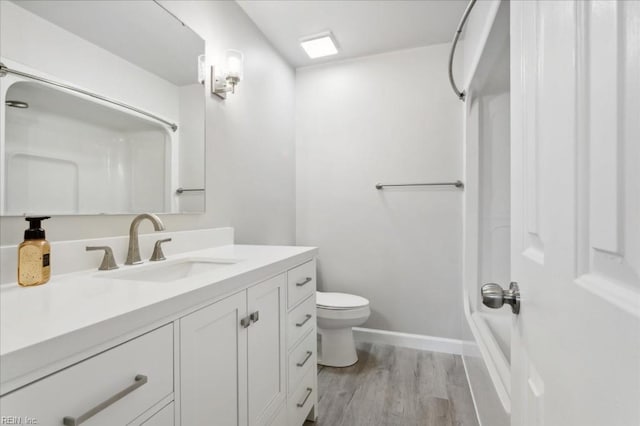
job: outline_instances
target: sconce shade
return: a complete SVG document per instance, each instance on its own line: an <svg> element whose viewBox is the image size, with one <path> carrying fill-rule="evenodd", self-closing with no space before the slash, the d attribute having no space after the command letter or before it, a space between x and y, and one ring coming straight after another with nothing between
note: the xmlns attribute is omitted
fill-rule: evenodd
<svg viewBox="0 0 640 426"><path fill-rule="evenodd" d="M198 81L200 84L204 84L206 77L205 55L199 55L198 58Z"/></svg>
<svg viewBox="0 0 640 426"><path fill-rule="evenodd" d="M226 50L227 73L226 77L233 79L237 82L242 80L243 76L243 62L244 58L242 52L235 50Z"/></svg>

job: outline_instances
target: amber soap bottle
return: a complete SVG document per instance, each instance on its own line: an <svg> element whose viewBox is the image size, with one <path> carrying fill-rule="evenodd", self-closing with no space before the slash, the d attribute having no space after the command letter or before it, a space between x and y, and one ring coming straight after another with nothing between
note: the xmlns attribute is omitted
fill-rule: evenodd
<svg viewBox="0 0 640 426"><path fill-rule="evenodd" d="M25 230L24 235L24 241L18 246L18 284L22 286L33 286L46 283L50 278L50 244L45 238L45 230L41 228L41 221L51 217L45 216L40 216L38 217L27 217L24 219L30 223L29 229Z"/></svg>

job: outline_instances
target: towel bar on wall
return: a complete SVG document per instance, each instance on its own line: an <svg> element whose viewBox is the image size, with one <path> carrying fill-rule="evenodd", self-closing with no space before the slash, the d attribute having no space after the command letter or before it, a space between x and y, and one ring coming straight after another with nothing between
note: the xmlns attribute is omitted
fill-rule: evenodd
<svg viewBox="0 0 640 426"><path fill-rule="evenodd" d="M454 186L457 188L464 188L463 181L458 180L454 182L445 182L423 183L418 183L396 184L385 184L379 183L375 185L376 189L381 190L385 187L400 187L423 186Z"/></svg>

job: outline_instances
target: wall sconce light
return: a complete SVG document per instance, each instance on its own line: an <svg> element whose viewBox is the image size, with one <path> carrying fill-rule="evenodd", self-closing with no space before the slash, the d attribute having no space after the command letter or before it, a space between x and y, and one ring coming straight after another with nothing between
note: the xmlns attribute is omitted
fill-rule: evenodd
<svg viewBox="0 0 640 426"><path fill-rule="evenodd" d="M203 84L205 83L206 75L206 59L204 54L198 56L197 60L198 82L199 84Z"/></svg>
<svg viewBox="0 0 640 426"><path fill-rule="evenodd" d="M235 87L243 79L243 55L240 51L234 50L227 50L226 55L226 68L222 68L218 69L218 74L216 74L216 69L213 65L211 68L211 92L222 99L226 99L228 92L235 93Z"/></svg>

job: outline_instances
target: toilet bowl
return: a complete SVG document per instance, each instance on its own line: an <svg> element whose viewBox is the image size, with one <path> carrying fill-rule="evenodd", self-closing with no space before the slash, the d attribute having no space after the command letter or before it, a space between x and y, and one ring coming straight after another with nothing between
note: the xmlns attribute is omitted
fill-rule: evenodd
<svg viewBox="0 0 640 426"><path fill-rule="evenodd" d="M358 361L353 334L352 327L362 325L368 318L370 314L369 301L363 297L342 293L334 293L316 292L317 320L319 338L318 363L322 365L334 367L344 367L352 365Z"/></svg>

